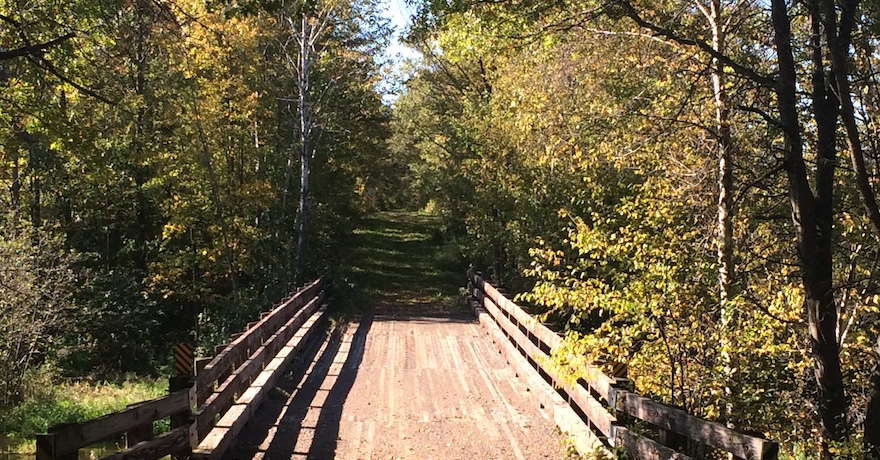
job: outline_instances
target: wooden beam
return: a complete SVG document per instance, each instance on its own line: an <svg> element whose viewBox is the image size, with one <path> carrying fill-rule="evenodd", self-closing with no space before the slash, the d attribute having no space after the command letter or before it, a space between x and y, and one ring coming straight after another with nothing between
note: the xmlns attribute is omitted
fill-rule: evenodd
<svg viewBox="0 0 880 460"><path fill-rule="evenodd" d="M592 397L586 389L576 383L570 383L545 365L540 364L550 357L529 340L512 321L502 314L498 306L478 289L474 289L474 296L481 302L483 307L490 313L500 328L505 331L512 341L548 375L553 386L564 389L573 402L587 417L594 426L606 437L612 437L612 426L617 420L601 404Z"/></svg>
<svg viewBox="0 0 880 460"><path fill-rule="evenodd" d="M691 460L691 457L673 450L651 439L639 435L624 427L616 427L615 441L615 445L623 448L631 455L635 458L641 460Z"/></svg>
<svg viewBox="0 0 880 460"><path fill-rule="evenodd" d="M554 332L542 324L517 305L509 300L494 287L490 284L486 282L479 276L475 276L475 285L482 291L501 309L506 313L516 319L518 323L524 326L541 342L551 349L556 348L561 344L561 338Z"/></svg>
<svg viewBox="0 0 880 460"><path fill-rule="evenodd" d="M182 390L163 397L130 406L125 409L82 423L70 425L56 430L50 429L50 433L53 437L55 458L75 452L79 449L111 437L120 435L130 430L151 422L185 410L189 407L189 390Z"/></svg>
<svg viewBox="0 0 880 460"><path fill-rule="evenodd" d="M254 326L221 350L216 355L205 367L201 373L197 376L194 393L197 397L196 405L202 405L201 395L207 394L206 389L213 386L223 373L237 363L242 363L248 354L247 350L255 345L261 344L310 300L313 299L323 284L325 278L319 278L302 288L289 299L282 303L271 311Z"/></svg>
<svg viewBox="0 0 880 460"><path fill-rule="evenodd" d="M738 458L775 459L778 453L778 443L758 437L742 434L717 423L704 420L615 386L619 381L604 374L596 367L587 365L578 376L592 389L617 410L653 424L664 430L681 434L705 444L729 452ZM532 339L532 335L553 350L561 344L561 338L536 320L483 279L469 269L468 279L471 292L517 346L529 357L538 362L546 358L546 354ZM546 369L542 369L555 385L565 390L575 404L581 409L600 431L612 440L633 448L656 453L646 454L646 458L685 458L666 455L673 451L652 440L638 436L616 425L613 416L604 417L604 408L580 384L572 384ZM621 433L629 438L623 440L615 440ZM527 329L527 334L520 331L520 325Z"/></svg>
<svg viewBox="0 0 880 460"><path fill-rule="evenodd" d="M132 447L137 444L146 441L148 441L153 438L153 424L151 420L142 425L128 430L125 434L125 444L126 448Z"/></svg>
<svg viewBox="0 0 880 460"><path fill-rule="evenodd" d="M191 441L193 445L199 444L212 429L216 415L221 415L234 405L236 395L241 395L250 385L254 378L262 369L266 361L271 360L306 321L319 307L323 298L323 294L319 293L317 297L313 298L303 309L299 311L282 326L237 369L230 376L198 409L194 415L194 427Z"/></svg>
<svg viewBox="0 0 880 460"><path fill-rule="evenodd" d="M542 379L538 373L526 359L510 342L489 313L476 302L472 302L472 306L481 324L496 344L508 363L512 365L516 371L518 376L526 385L528 391L532 392L541 403L543 408L548 411L560 429L572 439L577 450L582 456L590 456L600 452L609 457L611 453L599 439L564 400Z"/></svg>
<svg viewBox="0 0 880 460"><path fill-rule="evenodd" d="M55 440L55 435L51 433L47 434L36 434L36 460L78 460L78 451L69 452L63 455L59 455L56 453Z"/></svg>
<svg viewBox="0 0 880 460"><path fill-rule="evenodd" d="M216 459L222 457L233 441L254 414L298 351L303 347L309 337L317 329L316 325L322 321L327 307L323 306L316 312L308 307L303 312L312 311L312 315L266 366L250 387L246 390L236 402L223 416L192 453L191 459Z"/></svg>
<svg viewBox="0 0 880 460"><path fill-rule="evenodd" d="M667 406L640 395L618 389L616 410L620 411L664 429L676 432L732 454L737 458L750 459L757 459L774 458L778 449L778 443L757 437L739 433L721 424L696 417L682 410Z"/></svg>
<svg viewBox="0 0 880 460"><path fill-rule="evenodd" d="M189 450L189 445L188 426L183 426L158 436L151 440L139 443L129 448L102 458L102 460L153 460L161 458L174 452L178 452L182 450Z"/></svg>
<svg viewBox="0 0 880 460"><path fill-rule="evenodd" d="M509 316L513 317L519 324L524 326L539 340L552 350L557 349L563 341L556 333L539 322L517 305L505 297L490 284L477 275L473 275L471 282ZM589 364L585 364L578 377L584 380L590 388L597 392L610 406L614 407L615 391L615 379L606 375L598 368Z"/></svg>

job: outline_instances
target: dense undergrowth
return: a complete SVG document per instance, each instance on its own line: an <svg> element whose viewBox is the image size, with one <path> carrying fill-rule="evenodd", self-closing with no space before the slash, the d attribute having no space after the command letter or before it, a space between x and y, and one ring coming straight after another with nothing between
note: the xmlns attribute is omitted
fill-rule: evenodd
<svg viewBox="0 0 880 460"><path fill-rule="evenodd" d="M7 438L5 446L0 443L0 451L4 450L21 453L34 453L34 435L46 432L47 428L58 424L82 422L122 409L131 404L161 396L167 393L167 380L147 378L132 375L120 382L76 381L57 383L48 371L44 370L26 379L24 387L24 402L18 405L0 409L0 435Z"/></svg>

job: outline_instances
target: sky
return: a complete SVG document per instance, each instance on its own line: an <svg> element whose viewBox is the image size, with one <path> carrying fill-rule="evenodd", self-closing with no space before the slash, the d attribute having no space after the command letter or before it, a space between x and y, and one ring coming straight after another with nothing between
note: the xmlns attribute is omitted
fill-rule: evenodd
<svg viewBox="0 0 880 460"><path fill-rule="evenodd" d="M419 57L417 52L400 43L400 38L410 22L409 18L412 10L406 5L405 0L383 0L384 6L384 16L390 19L394 32L391 44L385 51L384 61L392 60L393 69L386 73L380 88L384 92L383 101L389 105L393 104L399 94L403 78L400 63L407 59Z"/></svg>
<svg viewBox="0 0 880 460"><path fill-rule="evenodd" d="M416 53L411 49L403 45L399 42L399 38L409 24L409 18L412 10L405 4L405 0L385 0L385 16L390 19L395 31L394 37L391 45L386 52L389 56L395 56L399 54L405 58L410 57L415 57Z"/></svg>

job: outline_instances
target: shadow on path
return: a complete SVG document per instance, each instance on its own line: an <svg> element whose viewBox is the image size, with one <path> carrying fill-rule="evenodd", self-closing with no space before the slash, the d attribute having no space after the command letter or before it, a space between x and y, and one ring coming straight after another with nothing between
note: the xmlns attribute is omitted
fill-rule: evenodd
<svg viewBox="0 0 880 460"><path fill-rule="evenodd" d="M250 421L244 431L236 440L231 450L223 457L228 460L247 460L258 457L261 452L268 458L276 458L276 454L267 452L267 442L270 442L269 448L283 446L279 438L287 438L286 434L287 430L283 423L291 409L292 401L296 401L302 391L297 389L300 384L304 387L310 384L310 381L324 378L315 374L320 372L320 363L329 352L334 353L339 346L341 334L338 327L328 337L322 334L314 338L304 350L301 356L297 356L288 368L291 372L284 374L259 409L258 416ZM296 437L293 437L289 444L288 459L293 451ZM309 363L317 362L310 370ZM310 398L305 403L307 408ZM316 384L320 386L320 379ZM324 353L320 354L323 347Z"/></svg>
<svg viewBox="0 0 880 460"><path fill-rule="evenodd" d="M299 365L291 367L299 370L275 389L276 393L283 396L266 402L260 409L259 416L238 441L237 445L226 455L226 459L244 460L259 457L266 459L290 459L294 458L325 459L335 458L343 407L356 378L364 353L366 339L373 322L373 315L365 315L354 334L344 333L338 328L323 342L319 341L306 352ZM310 368L309 361L314 363Z"/></svg>
<svg viewBox="0 0 880 460"><path fill-rule="evenodd" d="M350 347L341 369L324 403L316 426L314 439L310 448L308 458L322 459L335 457L344 404L353 386L363 359L367 335L372 326L373 320L372 315L365 315L362 319L356 332L352 337Z"/></svg>

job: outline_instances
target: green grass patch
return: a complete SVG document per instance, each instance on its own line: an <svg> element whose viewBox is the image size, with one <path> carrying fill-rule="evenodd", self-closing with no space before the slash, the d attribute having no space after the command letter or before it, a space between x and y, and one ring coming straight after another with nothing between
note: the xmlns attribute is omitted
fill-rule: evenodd
<svg viewBox="0 0 880 460"><path fill-rule="evenodd" d="M122 409L131 404L163 396L167 390L167 381L148 379L146 380L130 380L120 383L108 383L72 382L53 385L44 382L42 387L33 382L29 383L24 402L14 407L0 410L0 437L6 437L7 451L16 452L33 452L33 441L35 434L44 433L51 426L63 423L76 423L92 419Z"/></svg>
<svg viewBox="0 0 880 460"><path fill-rule="evenodd" d="M341 268L340 279L345 281L345 287L352 300L351 305L362 309L370 306L420 304L431 304L454 309L460 286L464 283L465 265L456 245L444 239L442 231L442 224L438 216L424 213L398 211L373 213L362 220L347 245L347 264ZM340 292L334 289L334 297Z"/></svg>

